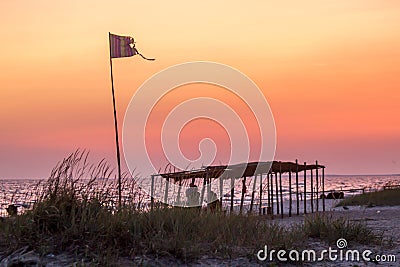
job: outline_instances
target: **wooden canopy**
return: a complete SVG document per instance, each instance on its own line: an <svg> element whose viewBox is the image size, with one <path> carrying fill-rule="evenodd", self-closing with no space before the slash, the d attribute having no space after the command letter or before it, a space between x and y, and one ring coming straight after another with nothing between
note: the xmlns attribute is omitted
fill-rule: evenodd
<svg viewBox="0 0 400 267"><path fill-rule="evenodd" d="M286 162L274 161L272 162L258 162L244 163L233 165L228 165L210 166L197 170L188 171L184 171L169 173L159 174L164 178L171 179L177 181L188 179L205 178L221 178L226 179L231 178L252 177L261 174L276 173L301 172L307 170L312 170L316 169L325 168L325 166L321 165L306 165L298 164L291 162Z"/></svg>

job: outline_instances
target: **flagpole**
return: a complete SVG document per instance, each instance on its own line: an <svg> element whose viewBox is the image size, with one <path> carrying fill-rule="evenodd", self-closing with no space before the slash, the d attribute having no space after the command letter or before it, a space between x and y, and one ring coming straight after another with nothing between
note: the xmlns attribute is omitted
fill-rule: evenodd
<svg viewBox="0 0 400 267"><path fill-rule="evenodd" d="M113 75L112 61L111 52L111 34L109 31L109 44L110 60L110 64L111 84L112 93L113 107L114 118L115 132L116 148L116 152L118 168L118 204L120 208L122 204L122 198L121 193L122 195L121 180L121 165L119 144L118 131L117 117L116 108L116 104L114 92Z"/></svg>

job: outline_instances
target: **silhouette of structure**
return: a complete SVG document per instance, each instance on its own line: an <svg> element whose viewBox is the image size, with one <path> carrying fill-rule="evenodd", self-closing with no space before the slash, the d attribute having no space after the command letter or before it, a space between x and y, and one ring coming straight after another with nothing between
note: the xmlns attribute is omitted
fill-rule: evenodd
<svg viewBox="0 0 400 267"><path fill-rule="evenodd" d="M154 205L155 177L162 178L166 181L164 189L164 203L168 203L168 200L175 197L169 187L170 182L184 186L191 185L189 188L195 185L201 188L199 205L202 205L204 201L211 207L210 202L218 200L218 204L222 209L222 203L226 202L230 212L234 212L235 181L241 180L241 190L239 212L243 212L244 201L246 193L251 192L251 199L248 212L253 214L253 206L257 204L259 215L267 213L273 217L275 213L284 216L283 197L282 174L287 174L285 194L289 194L289 200L288 215L292 217L293 209L293 198L296 200L295 205L296 209L295 213L299 215L301 210L300 201L303 202L303 213L320 211L319 202L319 193L325 194L325 166L321 165L317 162L314 164L299 164L297 160L294 162L283 162L279 161L267 162L254 162L231 165L208 166L201 169L184 171L177 171L157 174L152 176L151 189L151 209ZM216 194L211 189L211 184L219 185L219 197L215 197ZM230 192L224 195L223 192L229 184L226 183L230 183ZM322 202L322 211L325 211L325 200L323 197ZM311 204L310 211L307 207L307 202ZM299 185L303 186L302 192L299 191ZM303 172L303 182L299 177ZM309 184L310 187L309 192L307 187ZM255 198L258 193L258 199Z"/></svg>

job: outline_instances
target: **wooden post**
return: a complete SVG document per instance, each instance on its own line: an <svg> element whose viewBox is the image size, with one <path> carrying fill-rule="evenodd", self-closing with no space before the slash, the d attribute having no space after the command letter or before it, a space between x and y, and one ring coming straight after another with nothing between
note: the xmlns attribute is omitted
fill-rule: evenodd
<svg viewBox="0 0 400 267"><path fill-rule="evenodd" d="M151 210L153 210L154 206L154 175L151 175L151 189L150 193L151 199Z"/></svg>
<svg viewBox="0 0 400 267"><path fill-rule="evenodd" d="M234 179L236 178L231 178L231 198L230 203L231 201L230 206L230 211L232 214L233 210L233 206L234 190Z"/></svg>
<svg viewBox="0 0 400 267"><path fill-rule="evenodd" d="M281 213L280 212L279 201L279 194L278 185L279 187L278 182L278 175L276 171L275 176L275 186L276 192L275 190L276 194L276 202L277 214Z"/></svg>
<svg viewBox="0 0 400 267"><path fill-rule="evenodd" d="M260 174L260 186L259 201L259 215L263 214L262 213L262 194L263 190L262 185L263 187L262 180L262 174Z"/></svg>
<svg viewBox="0 0 400 267"><path fill-rule="evenodd" d="M118 177L118 203L120 209L122 205L122 190L121 163L120 156L119 139L118 128L117 119L116 104L114 90L113 76L112 55L111 33L109 31L109 52L110 58L109 56L110 64L110 74L111 80L112 98L113 106L114 124L115 132L116 150Z"/></svg>
<svg viewBox="0 0 400 267"><path fill-rule="evenodd" d="M319 209L319 191L318 189L319 185L318 170L318 161L316 161L316 168L317 166L316 171L316 210L318 213Z"/></svg>
<svg viewBox="0 0 400 267"><path fill-rule="evenodd" d="M254 176L254 180L252 192L250 207L250 214L252 213L254 201L256 187L257 175L255 174ZM260 175L262 175L261 173Z"/></svg>
<svg viewBox="0 0 400 267"><path fill-rule="evenodd" d="M240 214L242 214L244 199L245 194L246 190L246 177L243 177L242 184L241 202L240 203Z"/></svg>
<svg viewBox="0 0 400 267"><path fill-rule="evenodd" d="M169 183L169 178L166 178L166 184L165 189L164 200L165 206L168 206L168 199Z"/></svg>
<svg viewBox="0 0 400 267"><path fill-rule="evenodd" d="M299 215L299 209L300 211L299 206L300 206L299 199L299 187L298 166L298 161L296 158L296 203L297 215Z"/></svg>
<svg viewBox="0 0 400 267"><path fill-rule="evenodd" d="M270 194L270 182L269 178L270 180L269 176L270 178L270 173L267 173L267 194L268 192L267 199L268 209L271 209Z"/></svg>
<svg viewBox="0 0 400 267"><path fill-rule="evenodd" d="M281 217L282 219L284 215L283 206L283 197L282 182L282 173L281 162L280 165L279 179L280 189L280 203L281 213Z"/></svg>
<svg viewBox="0 0 400 267"><path fill-rule="evenodd" d="M310 175L311 181L311 185L310 183L311 189L311 213L315 212L314 211L314 197L313 193L314 195L313 182L313 169L311 169L311 177Z"/></svg>
<svg viewBox="0 0 400 267"><path fill-rule="evenodd" d="M307 214L306 199L307 201L306 194L307 193L306 190L307 189L306 182L306 168L307 166L305 161L304 164L304 214Z"/></svg>
<svg viewBox="0 0 400 267"><path fill-rule="evenodd" d="M293 216L292 215L292 188L291 186L292 182L291 173L291 169L289 166L289 217Z"/></svg>
<svg viewBox="0 0 400 267"><path fill-rule="evenodd" d="M324 168L322 168L322 192L324 196L325 196L325 181L324 172ZM325 197L323 199L323 210L325 213Z"/></svg>
<svg viewBox="0 0 400 267"><path fill-rule="evenodd" d="M204 179L203 177L203 186L201 192L200 202L199 204L201 208L204 200L205 190L207 182L206 180L207 180L206 176Z"/></svg>
<svg viewBox="0 0 400 267"><path fill-rule="evenodd" d="M273 217L274 213L274 194L273 189L274 191L273 184L273 173L271 173L270 176L270 184L271 200L271 214Z"/></svg>
<svg viewBox="0 0 400 267"><path fill-rule="evenodd" d="M223 193L223 180L222 175L219 177L220 181L220 204L219 202L220 206L220 210L222 210Z"/></svg>
<svg viewBox="0 0 400 267"><path fill-rule="evenodd" d="M176 201L178 206L182 206L180 205L181 201L181 195L180 197L181 193L182 179L180 179L179 182L179 186L177 195L177 199Z"/></svg>
<svg viewBox="0 0 400 267"><path fill-rule="evenodd" d="M208 170L206 170L206 174L207 188L207 211L209 208L209 206L212 201L211 196L211 178L209 176Z"/></svg>

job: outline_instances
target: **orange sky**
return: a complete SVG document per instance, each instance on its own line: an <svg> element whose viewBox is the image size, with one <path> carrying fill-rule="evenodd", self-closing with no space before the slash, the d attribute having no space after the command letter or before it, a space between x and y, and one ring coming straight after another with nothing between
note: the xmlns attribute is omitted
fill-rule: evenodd
<svg viewBox="0 0 400 267"><path fill-rule="evenodd" d="M146 56L158 58L155 62L149 62L137 57L114 60L114 73L118 115L121 126L126 107L135 91L148 77L169 66L193 60L213 61L229 65L240 70L254 80L263 92L271 107L277 128L277 144L276 159L283 160L318 161L327 166L327 173L400 173L400 1L316 1L254 1L246 4L242 1L138 1L118 1L118 5L109 1L26 1L0 1L0 22L1 28L0 59L0 178L46 177L57 161L77 148L89 148L94 159L106 157L113 165L115 152L109 69L108 32L134 36L139 50ZM186 131L186 139L191 133Z"/></svg>

